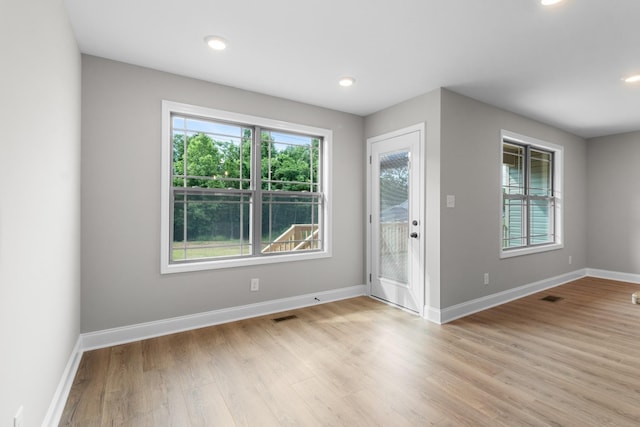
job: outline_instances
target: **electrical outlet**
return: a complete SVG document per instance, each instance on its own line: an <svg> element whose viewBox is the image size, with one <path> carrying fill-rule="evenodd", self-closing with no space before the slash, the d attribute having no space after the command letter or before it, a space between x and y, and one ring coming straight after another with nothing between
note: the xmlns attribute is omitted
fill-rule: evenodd
<svg viewBox="0 0 640 427"><path fill-rule="evenodd" d="M259 279L257 278L252 278L251 281L250 289L252 292L259 291Z"/></svg>
<svg viewBox="0 0 640 427"><path fill-rule="evenodd" d="M569 263L571 266L572 262L572 256L569 256Z"/></svg>
<svg viewBox="0 0 640 427"><path fill-rule="evenodd" d="M489 285L489 273L484 273L484 285Z"/></svg>
<svg viewBox="0 0 640 427"><path fill-rule="evenodd" d="M20 406L14 417L13 427L24 427L23 408L23 406Z"/></svg>

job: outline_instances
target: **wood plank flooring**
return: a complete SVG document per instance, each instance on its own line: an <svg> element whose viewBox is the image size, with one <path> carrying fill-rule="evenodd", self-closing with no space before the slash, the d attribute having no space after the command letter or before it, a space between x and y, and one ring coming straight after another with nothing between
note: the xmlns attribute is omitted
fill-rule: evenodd
<svg viewBox="0 0 640 427"><path fill-rule="evenodd" d="M640 426L640 305L631 305L631 293L640 290L640 286L594 278L586 278L439 326L366 297L352 299L86 352L83 356L60 426L479 426ZM551 294L563 298L555 302L542 301L541 297ZM278 323L271 319L291 314L298 317Z"/></svg>

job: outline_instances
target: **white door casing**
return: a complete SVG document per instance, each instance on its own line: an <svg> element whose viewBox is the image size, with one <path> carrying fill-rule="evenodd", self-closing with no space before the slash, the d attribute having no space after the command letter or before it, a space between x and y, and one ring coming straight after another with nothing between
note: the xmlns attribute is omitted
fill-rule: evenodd
<svg viewBox="0 0 640 427"><path fill-rule="evenodd" d="M367 246L367 274L370 295L413 312L423 315L425 290L424 191L424 125L421 124L368 139L367 150L368 172L367 197L368 215Z"/></svg>

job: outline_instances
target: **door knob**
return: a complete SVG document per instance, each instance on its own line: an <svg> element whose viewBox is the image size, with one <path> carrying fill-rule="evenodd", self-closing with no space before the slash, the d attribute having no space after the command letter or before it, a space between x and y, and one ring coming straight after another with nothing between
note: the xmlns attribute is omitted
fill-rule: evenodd
<svg viewBox="0 0 640 427"><path fill-rule="evenodd" d="M418 238L418 233L416 232L412 232L411 234L410 232L410 237L413 238Z"/></svg>

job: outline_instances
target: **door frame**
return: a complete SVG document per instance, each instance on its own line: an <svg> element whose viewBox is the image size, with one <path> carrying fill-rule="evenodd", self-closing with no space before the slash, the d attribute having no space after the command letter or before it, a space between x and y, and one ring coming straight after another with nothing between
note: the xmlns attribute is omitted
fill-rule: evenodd
<svg viewBox="0 0 640 427"><path fill-rule="evenodd" d="M418 232L420 237L419 252L419 266L418 277L421 284L418 305L420 317L424 317L428 294L426 287L426 238L426 204L425 181L426 173L425 168L426 164L425 123L423 122L373 137L367 138L366 163L366 216L365 221L366 225L366 269L365 274L367 289L367 295L371 297L372 279L371 275L372 267L372 229L372 163L372 144L410 133L419 132L419 153L418 157L419 173L419 198L418 202L419 214L419 228ZM407 312L414 313L413 311L407 310Z"/></svg>

